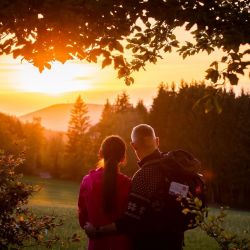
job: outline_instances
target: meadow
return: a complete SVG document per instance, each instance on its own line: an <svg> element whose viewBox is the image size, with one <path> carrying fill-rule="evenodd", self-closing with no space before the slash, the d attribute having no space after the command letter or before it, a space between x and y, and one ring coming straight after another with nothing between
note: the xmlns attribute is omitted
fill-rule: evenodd
<svg viewBox="0 0 250 250"><path fill-rule="evenodd" d="M66 244L62 246L59 244L52 249L63 249L82 250L87 249L86 246L87 240L85 235L78 224L77 213L77 200L79 185L75 182L57 180L45 179L30 177L25 177L26 182L41 186L41 190L33 195L30 201L29 205L36 215L53 215L64 221L64 224L56 229L55 233L65 239L71 236L75 233L81 235L81 241L77 243ZM185 250L215 250L219 249L217 243L198 228L185 233ZM250 212L244 211L229 210L225 223L227 228L234 232L236 232L240 235L247 234L249 237L250 227ZM211 209L210 213L218 213L218 209L212 208ZM45 248L33 246L27 249L43 249Z"/></svg>

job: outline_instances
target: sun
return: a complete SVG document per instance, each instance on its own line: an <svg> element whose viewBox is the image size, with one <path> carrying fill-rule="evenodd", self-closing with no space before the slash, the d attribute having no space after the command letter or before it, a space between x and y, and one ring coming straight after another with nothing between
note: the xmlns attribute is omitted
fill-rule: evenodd
<svg viewBox="0 0 250 250"><path fill-rule="evenodd" d="M17 76L20 83L19 91L30 92L35 92L47 94L52 95L56 95L68 92L81 91L91 89L91 85L92 79L96 73L97 69L96 65L83 64L71 62L62 64L55 62L50 70L46 69L41 73L33 66L29 64L25 64L19 72Z"/></svg>

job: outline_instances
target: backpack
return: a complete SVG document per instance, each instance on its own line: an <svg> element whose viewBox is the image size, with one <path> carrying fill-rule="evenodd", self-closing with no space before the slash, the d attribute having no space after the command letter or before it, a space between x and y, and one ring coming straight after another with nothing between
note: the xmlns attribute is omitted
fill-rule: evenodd
<svg viewBox="0 0 250 250"><path fill-rule="evenodd" d="M189 153L180 149L175 151L171 151L167 153L162 154L162 158L151 161L146 163L145 165L151 165L153 164L159 166L160 170L162 174L162 186L164 190L164 205L162 209L162 219L169 229L173 231L182 232L196 227L195 219L196 215L192 213L183 213L183 209L187 208L188 209L193 210L189 206L187 200L190 196L197 197L202 203L201 209L202 208L206 207L205 190L205 184L201 174L198 173L198 166L201 163Z"/></svg>

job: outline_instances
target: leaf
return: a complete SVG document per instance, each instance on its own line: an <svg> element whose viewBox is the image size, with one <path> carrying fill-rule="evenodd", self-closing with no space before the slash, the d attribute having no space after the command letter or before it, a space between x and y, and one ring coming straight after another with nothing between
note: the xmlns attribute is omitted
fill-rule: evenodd
<svg viewBox="0 0 250 250"><path fill-rule="evenodd" d="M128 44L127 46L126 44L126 49L130 49L134 47L134 44Z"/></svg>
<svg viewBox="0 0 250 250"><path fill-rule="evenodd" d="M132 29L132 32L135 30L139 32L143 31L142 30L141 27L140 27L136 25L136 27L135 25Z"/></svg>
<svg viewBox="0 0 250 250"><path fill-rule="evenodd" d="M100 41L100 46L102 47L106 47L110 41L108 38L102 38Z"/></svg>
<svg viewBox="0 0 250 250"><path fill-rule="evenodd" d="M246 54L250 54L250 49L248 49L244 51L243 54L245 55Z"/></svg>
<svg viewBox="0 0 250 250"><path fill-rule="evenodd" d="M113 48L121 52L122 54L124 50L123 47L119 41L114 41L113 44Z"/></svg>
<svg viewBox="0 0 250 250"><path fill-rule="evenodd" d="M226 76L229 80L231 85L237 85L239 80L239 78L235 75L237 74L227 74Z"/></svg>
<svg viewBox="0 0 250 250"><path fill-rule="evenodd" d="M221 59L221 62L224 63L227 61L228 57L227 56L223 56Z"/></svg>
<svg viewBox="0 0 250 250"><path fill-rule="evenodd" d="M219 62L215 61L211 63L210 66L211 67L215 66L215 69L218 70L218 63Z"/></svg>
<svg viewBox="0 0 250 250"><path fill-rule="evenodd" d="M51 64L47 63L46 62L44 66L49 69L51 69Z"/></svg>
<svg viewBox="0 0 250 250"><path fill-rule="evenodd" d="M240 58L238 54L234 53L230 53L231 58L234 60L240 60Z"/></svg>
<svg viewBox="0 0 250 250"><path fill-rule="evenodd" d="M128 86L134 83L134 78L130 77L126 77L125 80L125 84Z"/></svg>
<svg viewBox="0 0 250 250"><path fill-rule="evenodd" d="M126 69L123 67L119 69L118 72L118 77L119 79L125 76L126 74Z"/></svg>
<svg viewBox="0 0 250 250"><path fill-rule="evenodd" d="M185 27L187 31L189 30L193 27L194 23L189 22Z"/></svg>
<svg viewBox="0 0 250 250"><path fill-rule="evenodd" d="M201 208L202 204L202 201L198 198L196 197L194 200L194 202L197 208Z"/></svg>
<svg viewBox="0 0 250 250"><path fill-rule="evenodd" d="M102 63L102 68L104 68L112 63L112 59L109 57L108 57L104 59Z"/></svg>
<svg viewBox="0 0 250 250"><path fill-rule="evenodd" d="M44 65L39 65L38 68L40 73L42 73L44 69Z"/></svg>
<svg viewBox="0 0 250 250"><path fill-rule="evenodd" d="M172 49L171 46L168 45L164 47L164 52L171 52Z"/></svg>
<svg viewBox="0 0 250 250"><path fill-rule="evenodd" d="M19 56L21 55L21 50L19 49L17 49L13 51L13 58L15 59Z"/></svg>
<svg viewBox="0 0 250 250"><path fill-rule="evenodd" d="M182 213L186 215L191 211L187 208L186 208L182 210Z"/></svg>
<svg viewBox="0 0 250 250"><path fill-rule="evenodd" d="M206 71L207 73L208 74L204 77L207 79L211 79L212 82L216 83L219 77L219 73L218 70L212 69L214 68L210 68Z"/></svg>
<svg viewBox="0 0 250 250"><path fill-rule="evenodd" d="M174 47L179 47L179 43L176 39L175 41L173 41L169 44Z"/></svg>
<svg viewBox="0 0 250 250"><path fill-rule="evenodd" d="M121 66L125 66L124 59L122 55L120 56L118 56L114 57L114 68L116 69L120 67Z"/></svg>

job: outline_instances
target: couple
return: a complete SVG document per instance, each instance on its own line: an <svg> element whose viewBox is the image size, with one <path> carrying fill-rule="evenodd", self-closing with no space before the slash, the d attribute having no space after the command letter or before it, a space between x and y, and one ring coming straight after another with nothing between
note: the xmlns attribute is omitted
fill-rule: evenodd
<svg viewBox="0 0 250 250"><path fill-rule="evenodd" d="M139 170L136 172L131 180L126 176L120 173L119 168L126 158L126 146L123 140L118 136L109 136L103 141L99 151L99 155L102 160L99 164L97 169L91 171L88 175L84 177L81 184L78 203L79 213L79 221L80 225L86 232L89 237L89 250L177 250L183 249L184 231L174 228L174 224L169 223L164 219L165 215L162 212L162 204L165 200L162 173L157 166L160 162L156 160L161 158L163 154L158 150L159 140L155 135L154 129L150 126L146 124L141 124L133 128L131 135L132 140L131 144L139 161ZM175 221L175 214L168 216L173 221Z"/></svg>

